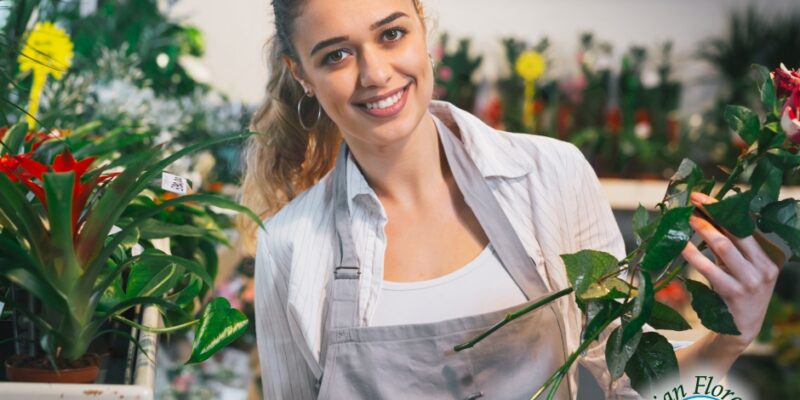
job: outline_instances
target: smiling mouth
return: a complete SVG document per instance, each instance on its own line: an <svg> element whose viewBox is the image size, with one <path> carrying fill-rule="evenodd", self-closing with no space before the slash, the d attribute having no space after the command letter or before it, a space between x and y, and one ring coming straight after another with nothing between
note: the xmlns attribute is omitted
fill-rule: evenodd
<svg viewBox="0 0 800 400"><path fill-rule="evenodd" d="M389 116L386 114L394 114L394 111L398 111L405 104L406 95L411 84L411 81L403 87L397 90L393 93L378 100L360 103L352 103L369 114L377 116Z"/></svg>

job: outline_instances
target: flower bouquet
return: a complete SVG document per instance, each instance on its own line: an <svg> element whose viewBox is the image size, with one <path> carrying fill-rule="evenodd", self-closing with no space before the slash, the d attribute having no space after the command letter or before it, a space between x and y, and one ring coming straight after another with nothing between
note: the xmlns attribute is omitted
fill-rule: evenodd
<svg viewBox="0 0 800 400"><path fill-rule="evenodd" d="M760 79L760 99L766 112L763 116L743 106L728 106L725 110L725 120L747 145L732 169L726 169L727 179L718 189L713 180L706 179L697 165L685 158L669 183L663 201L657 205L661 213L651 221L646 209L640 205L633 218L633 229L639 246L620 261L608 253L588 249L562 256L571 286L548 295L508 316L493 327L465 343L455 346L455 351L464 351L513 320L560 297L573 294L586 319L579 346L530 398L537 398L548 390L547 399L551 398L577 358L613 323L621 320L608 337L605 347L606 360L611 377L615 380L627 374L634 388L645 398L678 372L678 362L671 344L657 332L643 330L645 323L656 329L685 330L691 327L680 314L668 306L655 300L655 294L679 277L692 296L691 304L704 326L714 332L736 339L744 325L737 325L727 303L720 294L705 284L678 275L688 263L680 257L695 233L690 221L692 214L737 238L748 238L755 247L761 247L769 271L750 270L747 277L756 281L743 286L740 295L726 293L727 298L747 298L751 287L774 285L778 269L786 262L786 254L762 233L769 233L782 240L791 251L793 260L800 259L800 201L792 198L779 199L784 175L796 173L800 164L800 71L792 71L782 66L773 72L762 66L753 66ZM726 249L700 235L703 241L695 245L700 250L709 247L717 254L724 254ZM692 192L701 192L702 206L697 206L698 195ZM751 338L744 338L740 341L747 344Z"/></svg>

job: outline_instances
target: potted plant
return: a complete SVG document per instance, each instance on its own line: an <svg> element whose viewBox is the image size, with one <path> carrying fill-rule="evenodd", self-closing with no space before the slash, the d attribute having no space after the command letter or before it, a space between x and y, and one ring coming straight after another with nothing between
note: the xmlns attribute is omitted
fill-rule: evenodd
<svg viewBox="0 0 800 400"><path fill-rule="evenodd" d="M108 333L105 323L110 320L141 330L164 334L194 326L194 343L189 362L200 362L238 337L247 328L247 318L222 298L211 299L197 319L185 310L200 292L213 286L211 273L193 260L169 254L138 238L151 217L176 205L197 202L242 212L260 223L259 218L249 210L226 198L207 194L188 194L158 202L148 202L140 195L150 187L169 164L188 154L224 141L246 137L249 133L232 135L189 146L163 159L157 157L160 150L156 147L97 166L93 157L75 159L67 142L61 139L51 141L65 144L59 153L48 160L41 144L22 122L3 133L0 155L0 259L0 277L40 302L40 312L32 312L28 305L5 298L5 308L30 321L37 329L36 339L47 365L18 356L6 365L12 369L20 363L37 363L45 369L58 370L77 364L97 364L97 357L86 355L90 344L97 337ZM166 328L146 326L128 317L124 312L145 305L154 306L165 320ZM117 333L140 345L129 332L113 330ZM144 249L134 252L134 245L140 242ZM109 172L116 167L122 167L120 172ZM173 184L187 184L179 179Z"/></svg>

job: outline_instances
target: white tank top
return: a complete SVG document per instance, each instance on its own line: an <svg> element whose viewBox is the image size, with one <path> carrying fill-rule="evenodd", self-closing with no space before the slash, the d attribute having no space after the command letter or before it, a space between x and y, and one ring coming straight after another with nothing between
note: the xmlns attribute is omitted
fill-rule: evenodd
<svg viewBox="0 0 800 400"><path fill-rule="evenodd" d="M383 281L370 326L377 326L428 323L486 313L521 304L527 301L524 294L501 264L491 245L487 245L477 257L462 267L448 274L429 280L410 282L401 282Z"/></svg>

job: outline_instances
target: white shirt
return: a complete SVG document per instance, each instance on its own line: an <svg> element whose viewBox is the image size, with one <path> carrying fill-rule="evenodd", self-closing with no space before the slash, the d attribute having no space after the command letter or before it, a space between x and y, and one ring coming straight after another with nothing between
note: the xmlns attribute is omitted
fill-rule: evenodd
<svg viewBox="0 0 800 400"><path fill-rule="evenodd" d="M580 151L572 144L547 137L498 131L488 126L471 114L445 102L433 101L428 109L462 139L467 152L480 170L550 290L556 290L570 286L560 254L573 253L583 249L606 251L620 259L625 257L624 242L607 200L593 170ZM325 288L333 267L335 235L331 192L333 176L329 171L319 182L300 194L277 213L265 220L265 230L259 230L255 272L256 288L255 306L257 338L265 395L269 399L313 399L315 379L323 372L318 363L320 349ZM362 326L370 326L383 280L383 262L386 246L385 227L387 215L377 196L361 173L350 153L348 160L347 186L354 242L361 265L359 309ZM609 375L604 356L604 341L616 325L612 324L579 360L595 377L608 398L638 398L625 375L609 388ZM559 298L564 311L566 342L570 353L579 346L583 317L574 300L574 295ZM573 365L568 378L576 388L577 366Z"/></svg>
<svg viewBox="0 0 800 400"><path fill-rule="evenodd" d="M374 313L370 322L371 326L395 325L436 322L491 312L522 304L527 301L526 297L505 269L489 243L477 257L452 272L432 279L410 282L383 281Z"/></svg>

